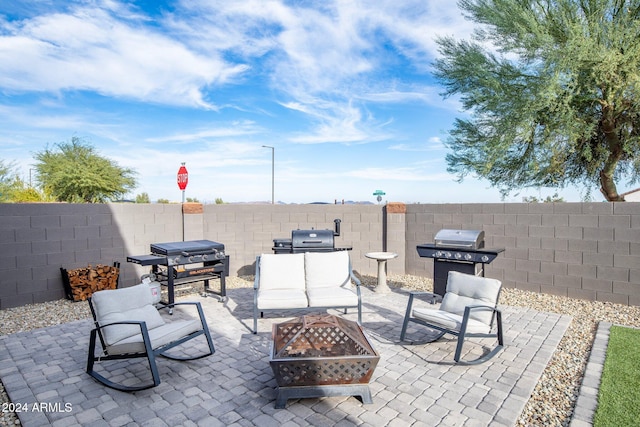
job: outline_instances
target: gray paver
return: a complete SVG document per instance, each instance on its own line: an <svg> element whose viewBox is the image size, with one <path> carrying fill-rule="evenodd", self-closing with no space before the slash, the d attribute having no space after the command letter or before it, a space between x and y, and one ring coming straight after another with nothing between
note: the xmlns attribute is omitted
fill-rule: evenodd
<svg viewBox="0 0 640 427"><path fill-rule="evenodd" d="M73 403L71 413L63 415L43 412L18 414L23 426L56 425L122 425L131 424L152 426L175 425L197 426L312 425L430 425L514 425L570 321L570 317L511 307L503 307L506 349L493 359L483 365L461 366L453 363L455 339L447 339L428 344L413 345L399 342L399 334L407 299L407 293L399 290L383 296L363 288L363 326L382 357L369 385L375 402L368 406L355 397L335 397L289 400L285 409L275 409L276 384L268 363L271 325L295 316L290 313L272 314L259 321L259 334L250 333L252 321L252 288L228 290L229 301L223 304L214 299L191 295L182 299L199 300L203 305L217 350L214 355L191 362L181 362L159 359L158 365L162 382L158 387L135 393L123 393L106 388L84 373L91 321L86 320L0 337L0 376L12 401ZM136 380L135 373L146 374L144 363L135 366L127 360L112 364L108 371L122 379ZM196 340L189 343L193 352L203 349L205 344ZM478 346L470 345L464 348L471 356L477 354ZM355 321L357 314L351 312L345 316ZM596 383L589 377L589 386ZM38 357L44 353L50 357Z"/></svg>
<svg viewBox="0 0 640 427"><path fill-rule="evenodd" d="M608 322L600 322L592 348L589 360L586 367L582 385L580 391L574 410L574 416L570 423L570 427L580 427L592 425L593 419L597 406L598 389L603 368L605 356L609 338L610 329L612 324Z"/></svg>

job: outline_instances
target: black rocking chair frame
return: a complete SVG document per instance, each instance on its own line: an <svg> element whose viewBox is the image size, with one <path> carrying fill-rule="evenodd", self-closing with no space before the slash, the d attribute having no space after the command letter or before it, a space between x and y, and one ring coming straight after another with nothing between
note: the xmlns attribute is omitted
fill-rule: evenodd
<svg viewBox="0 0 640 427"><path fill-rule="evenodd" d="M435 330L439 331L436 337L426 342L434 342L440 339L446 334L457 336L457 343L454 358L455 362L462 365L473 365L485 362L497 354L504 346L504 342L502 320L502 312L496 307L481 305L474 305L465 307L462 324L459 331L445 328L411 316L415 296L427 296L431 298L433 304L439 296L428 292L415 291L410 294L400 336L400 341L405 341L406 332L409 322L414 322ZM468 361L460 361L465 338L497 338L498 343L492 350L476 359ZM494 320L497 328L496 333L470 333L466 332L471 310L485 310L492 311L492 319L489 327L492 331Z"/></svg>
<svg viewBox="0 0 640 427"><path fill-rule="evenodd" d="M95 326L90 335L89 349L86 372L95 379L106 386L119 391L132 392L153 388L161 383L155 357L161 356L171 360L184 361L196 360L215 354L215 347L205 319L203 310L199 302L184 302L168 304L158 308L172 310L175 306L184 305L192 305L196 306L202 326L201 330L194 332L168 344L153 349L145 321L130 321L116 322L104 325L99 325L96 319L96 313L89 297L89 303ZM135 386L128 386L116 383L108 379L94 370L95 362L135 358L147 358L153 381L152 383ZM113 325L127 325L125 324L139 325L145 348L144 352L110 355L109 356L102 332L103 328ZM201 335L205 335L210 352L192 357L177 357L164 353L169 350ZM98 336L103 350L100 356L94 355Z"/></svg>

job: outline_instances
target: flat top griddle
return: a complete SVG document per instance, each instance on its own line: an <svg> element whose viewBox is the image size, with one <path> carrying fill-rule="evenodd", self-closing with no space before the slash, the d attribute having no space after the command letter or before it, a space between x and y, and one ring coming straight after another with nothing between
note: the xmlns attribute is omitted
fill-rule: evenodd
<svg viewBox="0 0 640 427"><path fill-rule="evenodd" d="M220 243L208 240L194 240L192 241L188 241L172 242L151 244L150 247L152 253L156 255L170 256L181 255L188 255L209 254L224 250L224 245Z"/></svg>

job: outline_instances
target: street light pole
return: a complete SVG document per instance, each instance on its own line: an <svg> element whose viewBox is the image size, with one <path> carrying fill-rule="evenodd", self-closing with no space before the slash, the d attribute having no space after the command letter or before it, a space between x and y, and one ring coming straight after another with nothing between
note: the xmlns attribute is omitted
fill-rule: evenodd
<svg viewBox="0 0 640 427"><path fill-rule="evenodd" d="M275 148L272 146L262 145L263 148L270 148L272 152L272 178L271 192L272 194L272 203L273 205L275 201L274 196L274 158Z"/></svg>

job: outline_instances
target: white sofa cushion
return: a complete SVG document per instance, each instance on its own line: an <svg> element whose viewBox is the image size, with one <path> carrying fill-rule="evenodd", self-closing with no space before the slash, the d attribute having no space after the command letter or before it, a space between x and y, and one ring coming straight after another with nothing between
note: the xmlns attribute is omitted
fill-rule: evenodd
<svg viewBox="0 0 640 427"><path fill-rule="evenodd" d="M358 306L358 299L357 295L353 290L333 287L320 288L310 289L307 291L310 307L337 307Z"/></svg>
<svg viewBox="0 0 640 427"><path fill-rule="evenodd" d="M334 251L332 252L309 252L304 254L305 259L306 287L308 291L321 288L335 288L352 289L349 268L349 255L347 251Z"/></svg>
<svg viewBox="0 0 640 427"><path fill-rule="evenodd" d="M96 315L96 319L101 326L116 322L129 321L145 321L148 329L153 329L166 324L152 303L152 295L148 284L140 284L135 286L113 290L104 290L96 292L92 295L91 299ZM140 327L136 325L114 325L102 329L103 336L106 344L110 345L129 337L140 334Z"/></svg>
<svg viewBox="0 0 640 427"><path fill-rule="evenodd" d="M495 308L501 287L501 282L496 279L481 277L453 271L449 271L448 277L446 291L439 309L462 317L466 306L473 305L484 305ZM493 314L491 310L479 310L471 310L470 319L489 325L491 322Z"/></svg>
<svg viewBox="0 0 640 427"><path fill-rule="evenodd" d="M260 291L273 290L277 289L296 290L304 292L305 288L304 254L262 254L260 257L259 283Z"/></svg>
<svg viewBox="0 0 640 427"><path fill-rule="evenodd" d="M349 255L347 251L336 251L332 252L305 253L305 265L307 293L310 307L334 307L357 306L358 302L357 294L354 291L351 281L349 265Z"/></svg>
<svg viewBox="0 0 640 427"><path fill-rule="evenodd" d="M258 291L258 309L262 310L273 309L281 309L304 308L308 307L308 301L307 296L304 290L294 289L271 289L263 290L261 287Z"/></svg>

